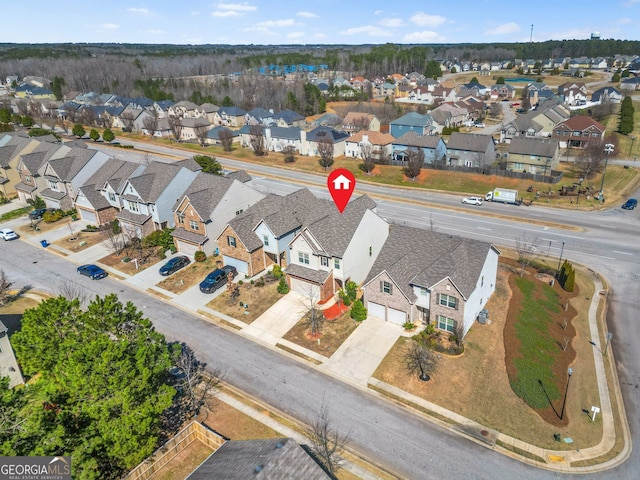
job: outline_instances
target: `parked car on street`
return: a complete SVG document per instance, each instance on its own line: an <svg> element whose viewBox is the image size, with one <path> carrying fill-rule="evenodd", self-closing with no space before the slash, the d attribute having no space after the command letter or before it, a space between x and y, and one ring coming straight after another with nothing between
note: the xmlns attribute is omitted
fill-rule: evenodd
<svg viewBox="0 0 640 480"><path fill-rule="evenodd" d="M0 237L2 237L5 241L14 240L19 238L19 235L14 232L13 230L6 228L1 230L0 231Z"/></svg>
<svg viewBox="0 0 640 480"><path fill-rule="evenodd" d="M222 268L214 271L208 274L205 278L199 285L200 291L203 293L213 293L222 286L227 284L230 272L234 278L237 274L237 269L232 266L225 266Z"/></svg>
<svg viewBox="0 0 640 480"><path fill-rule="evenodd" d="M185 256L177 256L172 258L164 265L159 269L159 273L163 276L168 276L174 273L189 264L190 262L189 258Z"/></svg>
<svg viewBox="0 0 640 480"><path fill-rule="evenodd" d="M462 203L467 204L479 206L481 206L483 202L483 199L479 197L466 197L462 199Z"/></svg>
<svg viewBox="0 0 640 480"><path fill-rule="evenodd" d="M82 275L86 276L92 279L92 280L96 280L104 278L108 276L108 272L107 272L100 267L96 265L92 264L86 264L88 265L83 265L77 268L78 273Z"/></svg>
<svg viewBox="0 0 640 480"><path fill-rule="evenodd" d="M621 208L624 209L629 210L633 210L637 205L637 200L633 198L630 198L623 204Z"/></svg>

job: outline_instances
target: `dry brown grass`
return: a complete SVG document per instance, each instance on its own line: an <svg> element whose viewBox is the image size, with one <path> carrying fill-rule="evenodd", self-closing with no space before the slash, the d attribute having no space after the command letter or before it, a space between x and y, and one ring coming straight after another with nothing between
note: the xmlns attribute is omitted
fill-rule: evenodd
<svg viewBox="0 0 640 480"><path fill-rule="evenodd" d="M53 245L56 245L70 251L75 252L81 251L93 246L105 240L104 232L76 232L54 242Z"/></svg>
<svg viewBox="0 0 640 480"><path fill-rule="evenodd" d="M41 219L33 222L38 227L39 231L35 231L30 221L16 228L17 232L22 235L32 236L38 234L38 235L47 232L54 230L67 225L71 222L70 217L66 217L54 222L48 223Z"/></svg>
<svg viewBox="0 0 640 480"><path fill-rule="evenodd" d="M294 343L329 358L351 334L357 328L358 324L349 315L349 311L334 320L330 321L323 321L321 329L321 337L318 339L310 337L310 330L308 321L304 318L285 334L283 338Z"/></svg>
<svg viewBox="0 0 640 480"><path fill-rule="evenodd" d="M148 249L143 249L143 257L148 257L145 263L138 262L138 269L133 261L126 262L122 261L128 256L126 252L119 254L111 254L99 260L98 262L104 265L115 269L127 275L133 275L157 264L161 259L157 257L154 253L157 247L155 247ZM137 252L128 257L132 259L137 258Z"/></svg>
<svg viewBox="0 0 640 480"><path fill-rule="evenodd" d="M240 295L236 301L231 304L228 290L224 292L208 303L207 307L225 314L249 324L257 318L283 296L277 292L277 282L260 287L246 283L240 286ZM248 304L248 308L241 307L239 303Z"/></svg>
<svg viewBox="0 0 640 480"><path fill-rule="evenodd" d="M221 263L221 257L215 257L211 256L202 262L193 262L157 284L157 286L174 293L179 294L185 291L197 283L201 282L205 278L207 274L219 267L219 261Z"/></svg>
<svg viewBox="0 0 640 480"><path fill-rule="evenodd" d="M569 419L569 425L559 428L548 424L532 409L511 390L505 364L505 347L503 337L507 311L511 297L508 281L509 272L501 266L498 276L495 293L487 306L490 313L491 324L474 326L465 338L466 350L462 357L442 357L438 371L430 382L422 382L406 373L402 357L407 339L401 337L375 373L375 377L411 393L462 415L488 427L544 448L557 449L585 448L596 444L601 440L602 426L600 421L592 423L583 410L599 404L592 347L588 342L589 336L587 318L588 306L594 289L583 275L578 275L577 281L582 293L571 302L579 313L573 324L577 332L572 344L576 352L576 359L573 365L574 371L567 400L565 416ZM570 445L556 443L553 439L554 432L574 439L574 443Z"/></svg>
<svg viewBox="0 0 640 480"><path fill-rule="evenodd" d="M0 320L5 315L11 315L22 314L26 309L34 308L38 306L40 302L34 299L22 296L10 302L5 305L0 307Z"/></svg>
<svg viewBox="0 0 640 480"><path fill-rule="evenodd" d="M214 450L198 440L192 442L165 465L151 476L148 480L169 480L184 479L204 461L211 455Z"/></svg>
<svg viewBox="0 0 640 480"><path fill-rule="evenodd" d="M204 423L218 433L227 438L234 440L263 439L281 437L282 435L264 424L216 398L214 398L209 401L211 408L203 410L198 418L198 420ZM262 413L269 415L269 412L264 411Z"/></svg>

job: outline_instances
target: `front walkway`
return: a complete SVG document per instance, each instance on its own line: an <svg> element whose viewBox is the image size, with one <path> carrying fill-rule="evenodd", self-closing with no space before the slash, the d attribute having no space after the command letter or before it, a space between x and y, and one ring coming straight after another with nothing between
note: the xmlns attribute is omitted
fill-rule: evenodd
<svg viewBox="0 0 640 480"><path fill-rule="evenodd" d="M367 386L370 378L399 337L405 332L402 326L389 323L380 318L370 317L361 323L322 367L326 369L333 374L343 379L363 387Z"/></svg>

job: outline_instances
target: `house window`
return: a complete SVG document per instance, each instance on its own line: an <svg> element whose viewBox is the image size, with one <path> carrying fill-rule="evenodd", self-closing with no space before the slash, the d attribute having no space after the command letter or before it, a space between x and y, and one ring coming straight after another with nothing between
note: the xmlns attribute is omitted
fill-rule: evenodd
<svg viewBox="0 0 640 480"><path fill-rule="evenodd" d="M392 285L391 283L386 281L382 281L381 284L381 292L385 293L386 294L392 294Z"/></svg>
<svg viewBox="0 0 640 480"><path fill-rule="evenodd" d="M299 263L307 265L311 262L309 262L309 257L308 253L303 252L299 252Z"/></svg>
<svg viewBox="0 0 640 480"><path fill-rule="evenodd" d="M133 212L139 212L139 208L137 203L135 202L128 202L129 204L129 210Z"/></svg>
<svg viewBox="0 0 640 480"><path fill-rule="evenodd" d="M440 294L439 297L439 304L446 307L453 308L457 308L457 301L456 297L450 295L444 294Z"/></svg>
<svg viewBox="0 0 640 480"><path fill-rule="evenodd" d="M329 263L329 261L328 257L320 257L321 262L321 266L326 267L328 267Z"/></svg>
<svg viewBox="0 0 640 480"><path fill-rule="evenodd" d="M427 288L421 287L420 288L420 295L423 296L427 296L428 294L429 293Z"/></svg>
<svg viewBox="0 0 640 480"><path fill-rule="evenodd" d="M195 220L190 220L190 228L193 230L199 230L199 225L197 221Z"/></svg>
<svg viewBox="0 0 640 480"><path fill-rule="evenodd" d="M484 274L481 278L481 288L484 284Z"/></svg>
<svg viewBox="0 0 640 480"><path fill-rule="evenodd" d="M263 242L264 246L269 246L269 239L268 235L263 235Z"/></svg>
<svg viewBox="0 0 640 480"><path fill-rule="evenodd" d="M109 192L108 195L109 201L113 203L116 202L116 198L114 193L113 192Z"/></svg>
<svg viewBox="0 0 640 480"><path fill-rule="evenodd" d="M228 245L235 248L236 246L236 241L235 237L231 236L227 236L227 241Z"/></svg>
<svg viewBox="0 0 640 480"><path fill-rule="evenodd" d="M31 176L27 175L25 177L25 183L31 183Z"/></svg>
<svg viewBox="0 0 640 480"><path fill-rule="evenodd" d="M183 225L184 225L185 221L184 215L182 214L178 214L177 216L178 224Z"/></svg>
<svg viewBox="0 0 640 480"><path fill-rule="evenodd" d="M369 246L369 255L371 258L372 254L372 246Z"/></svg>
<svg viewBox="0 0 640 480"><path fill-rule="evenodd" d="M48 180L49 188L53 190L57 190L57 182L52 180Z"/></svg>
<svg viewBox="0 0 640 480"><path fill-rule="evenodd" d="M438 318L437 326L439 329L447 331L451 333L455 333L456 328L456 324L455 320L444 316L438 315L437 320Z"/></svg>
<svg viewBox="0 0 640 480"><path fill-rule="evenodd" d="M336 269L340 269L340 259L336 259L338 258L334 259L334 268Z"/></svg>
<svg viewBox="0 0 640 480"><path fill-rule="evenodd" d="M235 214L236 216L242 213L243 213L243 209L241 209L235 212Z"/></svg>

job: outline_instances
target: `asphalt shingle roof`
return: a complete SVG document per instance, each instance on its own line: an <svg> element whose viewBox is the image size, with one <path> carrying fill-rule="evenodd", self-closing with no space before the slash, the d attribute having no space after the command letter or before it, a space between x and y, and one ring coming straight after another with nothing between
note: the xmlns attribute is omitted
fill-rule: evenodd
<svg viewBox="0 0 640 480"><path fill-rule="evenodd" d="M216 207L233 183L233 180L222 176L209 173L199 172L198 174L185 193L182 198L187 197L191 205L203 220L208 220Z"/></svg>
<svg viewBox="0 0 640 480"><path fill-rule="evenodd" d="M430 115L423 115L416 112L410 112L390 122L390 124L395 125L413 126L418 127L423 127L428 126L432 124L432 119Z"/></svg>
<svg viewBox="0 0 640 480"><path fill-rule="evenodd" d="M393 144L400 145L404 145L408 146L425 148L436 149L441 140L441 137L436 135L419 135L412 131L409 131L394 141L393 140Z"/></svg>
<svg viewBox="0 0 640 480"><path fill-rule="evenodd" d="M179 171L182 167L176 164L171 164L159 162L151 162L140 175L129 179L130 183L143 201L147 203L155 202Z"/></svg>
<svg viewBox="0 0 640 480"><path fill-rule="evenodd" d="M430 288L448 276L466 299L474 290L489 251L493 247L489 243L411 227L391 225L389 235L366 280L365 285L384 271L388 273L409 300L413 302L416 298L413 292L413 285Z"/></svg>
<svg viewBox="0 0 640 480"><path fill-rule="evenodd" d="M447 149L454 150L459 150L477 152L485 152L489 143L494 141L492 135L474 134L470 134L457 132L453 132L447 144Z"/></svg>
<svg viewBox="0 0 640 480"><path fill-rule="evenodd" d="M558 148L558 141L550 138L544 138L522 137L518 136L513 138L510 143L508 152L511 154L530 155L553 158L557 152Z"/></svg>

